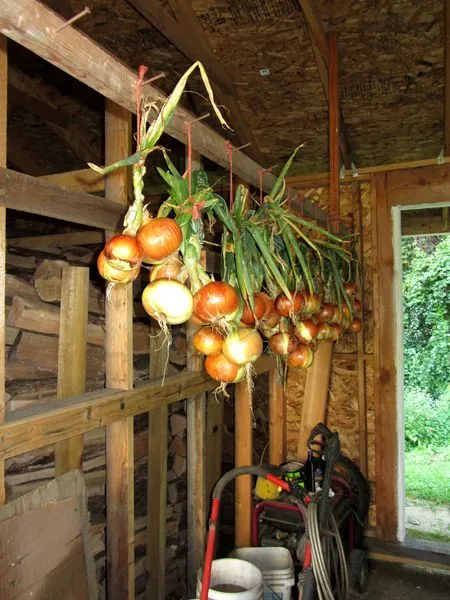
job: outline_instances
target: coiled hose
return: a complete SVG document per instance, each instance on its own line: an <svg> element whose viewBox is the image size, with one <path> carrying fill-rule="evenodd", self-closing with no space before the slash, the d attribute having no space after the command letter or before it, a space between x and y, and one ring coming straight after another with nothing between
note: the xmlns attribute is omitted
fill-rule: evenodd
<svg viewBox="0 0 450 600"><path fill-rule="evenodd" d="M315 501L310 501L307 511L308 521L308 530L311 544L312 556L312 567L316 583L319 600L347 600L349 591L348 574L345 553L337 524L331 509L322 515L321 523L319 527L319 504ZM336 597L333 593L331 579L331 572L333 572L336 586Z"/></svg>

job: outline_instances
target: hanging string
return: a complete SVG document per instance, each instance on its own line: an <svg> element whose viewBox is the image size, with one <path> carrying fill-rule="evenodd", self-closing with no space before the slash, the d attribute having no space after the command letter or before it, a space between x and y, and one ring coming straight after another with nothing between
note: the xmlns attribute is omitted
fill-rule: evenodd
<svg viewBox="0 0 450 600"><path fill-rule="evenodd" d="M191 198L192 186L192 134L191 136L192 130L192 121L186 122L187 134L187 166L188 188L188 197Z"/></svg>
<svg viewBox="0 0 450 600"><path fill-rule="evenodd" d="M229 188L230 186L229 195L229 199L230 211L233 207L233 146L227 139L226 142L227 152L229 164Z"/></svg>
<svg viewBox="0 0 450 600"><path fill-rule="evenodd" d="M136 84L136 93L135 91L136 99L136 105L137 127L137 134L136 136L137 148L139 151L141 139L141 108L142 92L141 88L143 80L145 75L148 70L148 67L144 65L140 65L138 69L138 76Z"/></svg>

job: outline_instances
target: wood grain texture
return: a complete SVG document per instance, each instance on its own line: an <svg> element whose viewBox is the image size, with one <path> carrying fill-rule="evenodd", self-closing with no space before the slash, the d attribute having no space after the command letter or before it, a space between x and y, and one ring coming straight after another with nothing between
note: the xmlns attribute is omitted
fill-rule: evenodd
<svg viewBox="0 0 450 600"><path fill-rule="evenodd" d="M329 94L328 98L329 116L329 152L330 168L329 191L329 203L330 225L333 232L339 232L339 227L340 206L339 199L340 188L339 173L340 167L339 144L339 99L338 76L338 59L337 40L335 36L331 36L329 40L329 55L328 90Z"/></svg>
<svg viewBox="0 0 450 600"><path fill-rule="evenodd" d="M206 446L206 497L208 502L215 484L222 475L222 460L224 427L224 409L225 399L222 397L216 397L212 394L207 394L207 413Z"/></svg>
<svg viewBox="0 0 450 600"><path fill-rule="evenodd" d="M388 197L390 191L387 186L386 174L376 174L372 183L374 191L373 204L374 256L374 342L375 394L375 428L376 508L376 529L378 538L388 541L396 541L398 526L397 496L397 465L398 459L397 434L395 344L396 328L394 315L393 292L394 261L392 239L392 220Z"/></svg>
<svg viewBox="0 0 450 600"><path fill-rule="evenodd" d="M365 346L364 335L364 326L358 334L356 334L357 350L358 395L359 444L359 467L364 476L367 477L368 471L367 444L367 405L366 392L367 394L365 371L365 362L364 350ZM358 296L363 307L364 305L364 265L363 222L360 185L357 181L352 184L352 202L354 218L354 232L358 234L358 241L356 245L356 250L360 266L359 272L360 276L358 283Z"/></svg>
<svg viewBox="0 0 450 600"><path fill-rule="evenodd" d="M426 166L419 168L402 170L389 172L386 174L387 180L387 186L389 190L388 199L389 206L441 203L448 203L450 196L450 164L444 164L442 165Z"/></svg>
<svg viewBox="0 0 450 600"><path fill-rule="evenodd" d="M106 426L106 457L107 567L107 596L109 600L122 600L134 598L134 442L133 419L129 417ZM105 318L106 336L105 355L106 387L129 390L133 388L133 310L132 283L125 285L117 285L110 290L109 301L105 303ZM105 111L105 157L109 163L131 153L131 114L123 108L107 100ZM108 199L117 203L127 205L129 186L129 170L121 169L106 178L105 194Z"/></svg>
<svg viewBox="0 0 450 600"><path fill-rule="evenodd" d="M61 304L58 358L57 398L64 398L81 394L85 391L86 383L87 335L89 279L89 269L84 267L65 267L62 273ZM80 434L56 444L55 451L55 471L57 477L73 469L82 469L83 435Z"/></svg>
<svg viewBox="0 0 450 600"><path fill-rule="evenodd" d="M37 214L65 221L96 227L115 230L126 212L122 204L85 193L64 188L52 183L0 167L0 206L33 214Z"/></svg>
<svg viewBox="0 0 450 600"><path fill-rule="evenodd" d="M89 168L70 171L41 176L42 179L54 184L77 191L91 193L104 191L105 187L105 178L100 174Z"/></svg>
<svg viewBox="0 0 450 600"><path fill-rule="evenodd" d="M64 400L53 400L38 406L17 410L7 418L6 422L0 425L0 458L12 457L22 453L54 443L80 433L85 433L127 417L137 415L181 400L187 397L211 390L218 386L203 370L201 373L183 373L166 377L164 383L160 378L131 390L100 390ZM262 356L255 364L256 373L266 372L271 367L271 359Z"/></svg>
<svg viewBox="0 0 450 600"><path fill-rule="evenodd" d="M147 474L147 565L148 572L147 591L147 600L165 600L166 550L167 482L167 473L168 451L167 445L168 435L168 405L163 405L149 413L148 457ZM161 344L161 331L156 321L151 320L150 333L150 357L149 376L150 380L163 376L167 359L168 348L166 344Z"/></svg>
<svg viewBox="0 0 450 600"><path fill-rule="evenodd" d="M135 113L135 73L110 55L77 29L69 27L54 35L53 31L64 24L64 20L36 0L17 0L13 3L1 3L0 8L0 32L19 43L127 110ZM193 125L193 137L195 150L203 156L228 169L227 152L223 137L201 122ZM259 187L259 172L263 167L239 150L233 154L233 169L236 174L252 185ZM185 144L187 140L185 123L196 117L183 108L178 107L173 118L166 128L166 133ZM152 100L165 101L166 95L150 84L142 85L142 95ZM326 212L319 210L315 212L309 201L304 203L305 216L316 216L320 222L326 223ZM269 192L276 178L266 171L263 176L263 189Z"/></svg>
<svg viewBox="0 0 450 600"><path fill-rule="evenodd" d="M187 586L188 596L195 596L197 577L197 572L203 561L206 533L206 519L207 515L206 494L206 395L202 394L187 398L186 403L187 431L187 527L188 531L187 540ZM188 322L187 327L187 371L198 372L203 371L203 358L195 349L193 345L193 338L199 326ZM202 168L203 161L199 152L191 151L191 166L194 171ZM201 260L202 267L206 267L206 252L202 251ZM188 165L188 150L186 146L186 168Z"/></svg>
<svg viewBox="0 0 450 600"><path fill-rule="evenodd" d="M306 461L307 455L307 441L312 429L320 422L324 422L325 418L328 395L333 347L333 343L328 341L320 341L317 346L312 366L307 371L303 406L302 411L301 426L298 440L297 451L298 460L302 461Z"/></svg>
<svg viewBox="0 0 450 600"><path fill-rule="evenodd" d="M6 259L6 209L3 207L0 208L0 423L4 420L6 402L5 397L5 350L6 334L5 311ZM7 153L7 93L8 71L7 40L0 34L0 79L3 83L0 87L0 167L6 167ZM4 461L0 460L0 505L5 503Z"/></svg>
<svg viewBox="0 0 450 600"><path fill-rule="evenodd" d="M89 521L85 488L82 474L78 471L73 471L9 503L0 509L0 533L2 540L8 540L8 544L2 544L0 555L1 574L0 579L0 593L2 600L16 600L33 597L49 600L97 600L98 594L95 573L95 567L89 544Z"/></svg>
<svg viewBox="0 0 450 600"><path fill-rule="evenodd" d="M280 379L275 361L269 372L269 463L277 465L282 464L286 458L286 405L283 384Z"/></svg>

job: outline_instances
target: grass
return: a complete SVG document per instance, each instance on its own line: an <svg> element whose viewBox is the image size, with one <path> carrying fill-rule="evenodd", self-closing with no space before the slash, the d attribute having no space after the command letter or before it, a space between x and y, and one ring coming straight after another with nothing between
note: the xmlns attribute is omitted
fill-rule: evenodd
<svg viewBox="0 0 450 600"><path fill-rule="evenodd" d="M429 502L439 505L450 505L450 446L443 448L439 453L434 453L430 450L419 448L405 454L405 474L406 494L407 498Z"/></svg>
<svg viewBox="0 0 450 600"><path fill-rule="evenodd" d="M450 536L440 532L435 532L425 531L417 529L406 528L407 537L412 538L417 538L423 540L427 540L434 541L442 543L450 543Z"/></svg>

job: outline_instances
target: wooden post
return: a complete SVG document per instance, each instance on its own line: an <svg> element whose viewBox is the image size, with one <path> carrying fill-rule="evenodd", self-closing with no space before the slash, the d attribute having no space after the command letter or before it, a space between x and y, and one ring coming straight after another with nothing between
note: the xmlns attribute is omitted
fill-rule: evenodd
<svg viewBox="0 0 450 600"><path fill-rule="evenodd" d="M203 560L206 532L206 470L205 461L206 411L206 394L202 394L186 399L187 433L187 527L188 531L187 544L187 581L188 597L195 597L197 572ZM192 339L199 326L187 323L187 370L196 372L203 371L203 359L193 348ZM192 170L201 168L202 160L198 153L192 151ZM206 264L206 255L203 251L201 260L204 267Z"/></svg>
<svg viewBox="0 0 450 600"><path fill-rule="evenodd" d="M251 393L245 380L235 385L235 466L238 467L253 464L253 418ZM251 538L252 477L248 475L238 477L235 481L235 544L241 547L250 546ZM235 178L235 184L247 183Z"/></svg>
<svg viewBox="0 0 450 600"><path fill-rule="evenodd" d="M5 292L6 270L5 264L6 252L6 209L0 206L0 392L1 396L0 401L0 423L4 421L5 411L5 340L6 331L5 314ZM0 87L0 167L6 167L7 153L7 90L8 72L7 43L6 38L0 35L0 79L3 83ZM0 505L6 501L4 474L4 460L0 460Z"/></svg>
<svg viewBox="0 0 450 600"><path fill-rule="evenodd" d="M331 363L333 348L333 343L329 341L323 341L318 344L314 357L313 364L308 370L306 379L303 408L302 413L300 437L298 441L297 454L298 459L305 461L307 457L307 441L311 432L312 428L320 422L324 422L326 411L326 403L328 396L328 391L331 369Z"/></svg>
<svg viewBox="0 0 450 600"><path fill-rule="evenodd" d="M317 346L313 364L308 370L306 380L305 390L300 433L298 443L298 458L306 460L307 455L307 448L306 444L312 428L325 419L329 380L330 380L333 343L329 341L320 341ZM339 198L339 110L338 87L337 44L336 36L331 36L329 40L329 77L328 81L329 99L329 143L330 165L329 188L329 203L330 227L333 232L339 232L339 215L340 211Z"/></svg>
<svg viewBox="0 0 450 600"><path fill-rule="evenodd" d="M445 156L450 156L450 8L449 4L446 0L443 4L444 10L444 152Z"/></svg>
<svg viewBox="0 0 450 600"><path fill-rule="evenodd" d="M378 173L371 179L372 195L372 208L374 284L373 290L374 306L374 358L375 380L375 466L376 524L377 538L389 541L396 541L398 532L398 519L397 470L398 458L395 339L396 331L393 283L394 279L394 262L392 238L392 219L388 196L387 178L385 173Z"/></svg>
<svg viewBox="0 0 450 600"><path fill-rule="evenodd" d="M364 325L356 337L357 347L357 367L358 389L358 408L359 430L359 467L363 475L367 477L368 468L367 443L367 412L366 389L366 374L364 356L365 349L364 334ZM363 319L364 301L364 275L363 264L364 256L361 193L359 182L352 182L352 199L354 219L354 232L358 234L358 241L356 249L360 265L360 275L358 283L358 296L361 302L362 317Z"/></svg>
<svg viewBox="0 0 450 600"><path fill-rule="evenodd" d="M167 493L167 461L168 429L168 407L166 405L149 412L148 443L147 490L147 567L148 571L147 592L147 600L165 600L166 533ZM165 368L168 349L164 344L161 348L160 328L153 319L150 328L150 365L149 374L150 380L162 376Z"/></svg>
<svg viewBox="0 0 450 600"><path fill-rule="evenodd" d="M89 283L89 270L85 267L65 267L62 272L61 295L60 326L58 354L58 370L57 393L58 398L62 398L79 395L85 391L86 377L87 335ZM83 435L81 434L57 443L55 449L55 475L59 476L73 469L82 469Z"/></svg>
<svg viewBox="0 0 450 600"><path fill-rule="evenodd" d="M276 363L274 360L274 364L269 373L269 463L279 465L284 462L286 453L286 411L283 385L280 379Z"/></svg>
<svg viewBox="0 0 450 600"><path fill-rule="evenodd" d="M339 232L339 214L340 210L339 201L339 108L338 81L338 74L337 41L336 37L332 35L329 40L329 110L329 145L330 167L329 202L330 225L334 232Z"/></svg>
<svg viewBox="0 0 450 600"><path fill-rule="evenodd" d="M224 427L223 429L224 409L224 397L214 397L213 394L207 394L207 423L205 447L206 447L206 498L209 499L215 484L222 474L222 461L223 439Z"/></svg>
<svg viewBox="0 0 450 600"><path fill-rule="evenodd" d="M107 595L109 600L122 600L134 598L134 449L133 418L129 417L106 426L106 470L107 542ZM114 286L110 294L110 300L105 303L106 341L106 384L107 388L128 389L133 388L132 337L132 284ZM131 114L111 101L107 101L105 117L105 139L106 145L105 160L107 164L129 155L131 148ZM121 169L108 176L105 185L105 195L107 199L127 204L128 178L127 170Z"/></svg>

